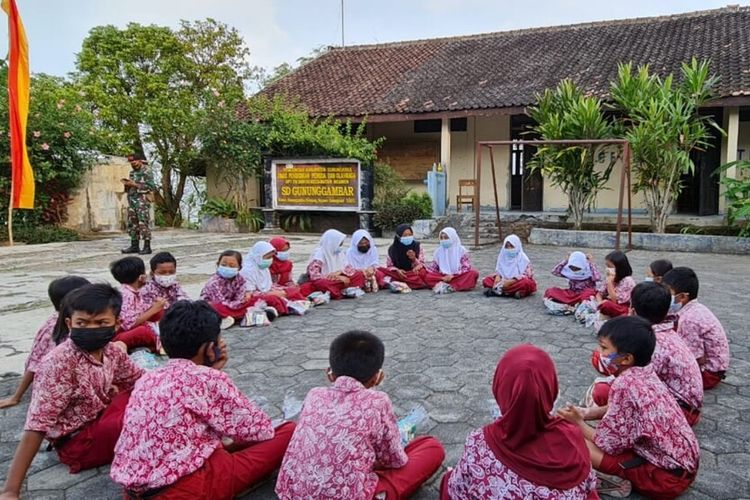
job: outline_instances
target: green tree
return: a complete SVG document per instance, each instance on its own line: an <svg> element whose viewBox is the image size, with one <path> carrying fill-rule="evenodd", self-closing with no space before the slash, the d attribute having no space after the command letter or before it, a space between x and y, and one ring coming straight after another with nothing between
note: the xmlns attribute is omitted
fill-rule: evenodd
<svg viewBox="0 0 750 500"><path fill-rule="evenodd" d="M100 151L109 151L114 138L105 135L97 125L96 118L89 105L85 94L80 87L62 78L41 74L32 75L30 93L30 106L27 130L27 146L31 165L34 171L36 193L34 210L18 210L14 212L14 224L18 226L63 223L67 217L67 207L71 191L79 186L83 177L95 161ZM3 98L0 102L0 123L5 125L0 128L0 221L5 225L10 193L10 153L8 123L8 100ZM0 71L0 81L7 93L7 68L3 65Z"/></svg>
<svg viewBox="0 0 750 500"><path fill-rule="evenodd" d="M199 136L212 120L211 110L235 107L244 97L244 86L253 71L248 63L249 51L237 30L211 19L194 22L182 21L178 30L152 25L148 26L132 23L123 29L112 26L98 26L90 31L77 58L77 79L84 88L98 111L101 121L119 140L122 151L148 152L160 175L156 204L168 225L181 224L180 203L185 193L186 182L202 153Z"/></svg>
<svg viewBox="0 0 750 500"><path fill-rule="evenodd" d="M617 80L611 84L611 95L616 107L622 114L621 120L633 152L634 191L644 193L649 213L652 231L658 233L664 232L675 201L682 189L681 176L693 172L694 166L689 154L694 150L704 150L710 146L711 129L724 133L710 117L699 115L698 110L710 99L718 78L709 74L709 61L698 62L694 57L689 64L682 64L681 81L678 85L671 74L663 78L655 74L650 74L648 66L641 66L634 72L631 64L619 64Z"/></svg>
<svg viewBox="0 0 750 500"><path fill-rule="evenodd" d="M548 89L542 94L537 96L537 104L529 108L528 114L539 124L533 128L544 140L594 139L604 139L613 137L612 123L605 117L600 100L583 94L571 80L563 80L554 90ZM595 203L598 192L602 190L609 178L615 162L612 161L602 169L596 167L595 156L597 148L593 145L573 146L567 147L550 145L539 148L529 167L533 170L539 170L568 196L569 204L569 211L573 218L575 230L581 228L584 213Z"/></svg>

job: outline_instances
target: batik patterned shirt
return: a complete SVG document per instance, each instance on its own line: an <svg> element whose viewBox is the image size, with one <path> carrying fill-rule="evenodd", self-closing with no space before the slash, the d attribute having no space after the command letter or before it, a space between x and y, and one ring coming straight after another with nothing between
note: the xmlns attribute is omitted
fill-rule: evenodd
<svg viewBox="0 0 750 500"><path fill-rule="evenodd" d="M568 279L569 290L575 292L582 292L586 290L597 288L597 283L601 280L601 276L595 264L590 262L590 266L592 275L590 278L583 280L572 280ZM568 263L567 259L559 263L551 272L555 276L563 278L562 271Z"/></svg>
<svg viewBox="0 0 750 500"><path fill-rule="evenodd" d="M614 285L616 297L610 297L606 280L601 283L597 291L601 294L604 299L608 299L614 301L618 304L630 304L632 291L635 288L636 284L635 280L631 277L627 276Z"/></svg>
<svg viewBox="0 0 750 500"><path fill-rule="evenodd" d="M172 306L176 302L180 300L189 300L189 297L179 283L176 283L169 287L164 287L158 284L152 279L140 290L140 294L142 302L147 308L152 306L157 298L164 298L167 302L165 310Z"/></svg>
<svg viewBox="0 0 750 500"><path fill-rule="evenodd" d="M267 415L241 392L224 372L196 364L187 359L172 359L165 367L149 372L138 381L131 395L123 422L123 430L115 448L115 455L110 474L113 480L127 489L139 491L167 486L201 468L214 451L222 446L221 438L226 435L238 443L249 443L273 438L274 430Z"/></svg>
<svg viewBox="0 0 750 500"><path fill-rule="evenodd" d="M730 354L728 340L724 329L714 314L704 305L695 299L684 305L678 313L677 333L686 343L696 359L705 358L703 369L713 372L725 371L729 368Z"/></svg>
<svg viewBox="0 0 750 500"><path fill-rule="evenodd" d="M239 309L246 305L245 294L246 296L246 280L240 274L231 279L225 279L217 274L213 274L203 288L201 292L201 298L209 303L220 303L231 309Z"/></svg>
<svg viewBox="0 0 750 500"><path fill-rule="evenodd" d="M130 390L144 371L131 362L126 353L111 343L104 346L102 362L97 360L87 352L76 347L72 340L67 339L58 346L46 357L36 373L31 402L27 414L25 430L44 433L47 439L53 440L69 435L95 419L111 402L113 397L120 391Z"/></svg>
<svg viewBox="0 0 750 500"><path fill-rule="evenodd" d="M407 457L401 445L399 432L390 399L385 393L366 388L354 378L342 376L330 387L313 388L308 394L295 431L281 467L276 488L277 495L283 500L317 498L336 498L352 500L371 500L375 492L379 477L373 471L376 465L380 468L399 468L407 464Z"/></svg>
<svg viewBox="0 0 750 500"><path fill-rule="evenodd" d="M25 364L25 370L29 372L36 373L43 358L57 346L52 338L53 330L58 320L59 313L55 310L40 328L36 334L31 350Z"/></svg>
<svg viewBox="0 0 750 500"><path fill-rule="evenodd" d="M451 473L448 485L449 496L452 500L473 499L493 500L516 499L578 500L585 498L596 489L596 478L593 468L581 484L566 490L561 490L535 484L519 476L497 458L486 442L483 430L479 429L470 433L465 443L464 454Z"/></svg>
<svg viewBox="0 0 750 500"><path fill-rule="evenodd" d="M120 331L128 331L136 327L136 322L139 317L150 308L150 304L145 302L141 294L143 289L136 290L129 285L124 284L121 286L122 302L122 306L120 314Z"/></svg>
<svg viewBox="0 0 750 500"><path fill-rule="evenodd" d="M322 260L314 259L308 264L307 271L310 280L314 280L323 279L327 276L323 274L323 270L324 264ZM358 271L349 264L347 264L342 271L345 276L350 277Z"/></svg>
<svg viewBox="0 0 750 500"><path fill-rule="evenodd" d="M470 257L468 252L464 252L461 257L460 260L459 272L456 274L461 274L470 271L472 268ZM430 272L438 273L442 274L439 264L435 261L431 261L425 268Z"/></svg>
<svg viewBox="0 0 750 500"><path fill-rule="evenodd" d="M697 471L700 453L697 439L674 398L665 385L658 378L652 367L631 367L616 378L611 387L608 410L595 431L594 443L608 455L618 455L630 450L657 467L670 470L681 468L691 473Z"/></svg>
<svg viewBox="0 0 750 500"><path fill-rule="evenodd" d="M651 360L651 365L660 379L667 387L675 398L698 410L702 408L703 394L703 387L700 369L696 360L687 346L674 330L674 326L672 322L667 321L653 326L656 339L656 347Z"/></svg>

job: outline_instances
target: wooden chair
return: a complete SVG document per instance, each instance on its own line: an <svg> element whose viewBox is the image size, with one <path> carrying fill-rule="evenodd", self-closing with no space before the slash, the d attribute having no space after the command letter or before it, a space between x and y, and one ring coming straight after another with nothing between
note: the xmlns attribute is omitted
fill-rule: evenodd
<svg viewBox="0 0 750 500"><path fill-rule="evenodd" d="M477 181L474 179L461 179L458 181L459 187L459 193L456 198L457 209L460 213L462 205L470 205L473 211L475 208L478 196ZM464 195L464 189L471 192Z"/></svg>

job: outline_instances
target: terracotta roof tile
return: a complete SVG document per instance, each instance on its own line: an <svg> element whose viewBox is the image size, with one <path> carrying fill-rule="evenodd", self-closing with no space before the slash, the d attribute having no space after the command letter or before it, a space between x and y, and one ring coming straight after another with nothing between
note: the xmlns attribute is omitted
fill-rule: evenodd
<svg viewBox="0 0 750 500"><path fill-rule="evenodd" d="M263 90L266 95L286 94L300 99L313 116L356 116L395 113L412 113L501 108L533 104L535 94L555 85L564 78L570 78L591 94L606 97L610 81L615 77L618 63L632 61L636 64L649 64L652 70L662 73L679 73L681 63L694 57L711 59L711 70L719 75L718 96L750 96L750 7L729 7L721 9L668 16L519 30L469 36L334 48Z"/></svg>

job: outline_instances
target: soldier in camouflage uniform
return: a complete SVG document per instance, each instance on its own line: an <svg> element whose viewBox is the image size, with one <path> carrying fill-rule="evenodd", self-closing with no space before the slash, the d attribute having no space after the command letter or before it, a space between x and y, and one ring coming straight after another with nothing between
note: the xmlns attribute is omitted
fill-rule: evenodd
<svg viewBox="0 0 750 500"><path fill-rule="evenodd" d="M128 215L127 228L132 242L129 247L122 249L122 253L137 253L144 255L152 253L151 246L150 212L151 204L148 198L148 194L156 189L151 173L145 166L145 159L142 155L132 154L127 156L132 168L128 179L122 179L127 195L128 203ZM144 240L143 250L139 246L139 239Z"/></svg>

